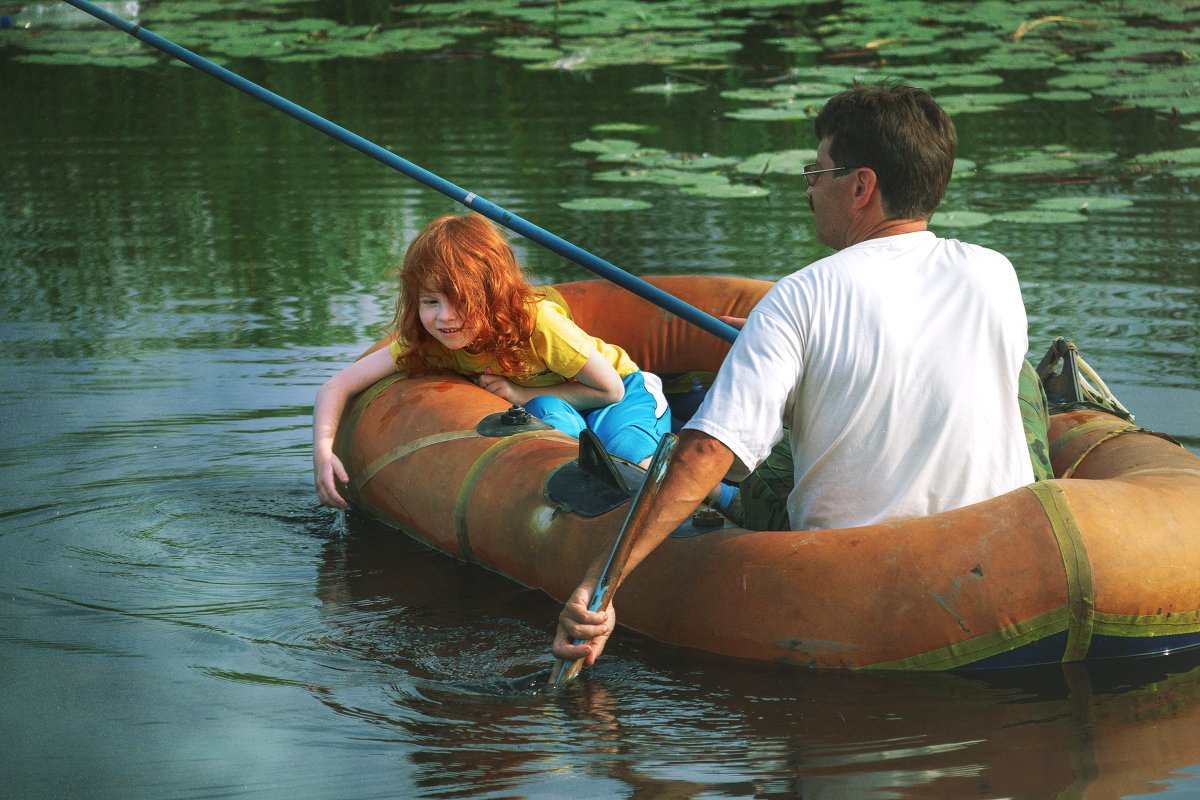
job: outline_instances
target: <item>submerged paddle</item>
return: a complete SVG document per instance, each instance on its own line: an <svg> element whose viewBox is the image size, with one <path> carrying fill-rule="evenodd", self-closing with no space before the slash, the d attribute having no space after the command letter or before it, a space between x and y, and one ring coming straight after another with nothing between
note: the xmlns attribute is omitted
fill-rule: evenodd
<svg viewBox="0 0 1200 800"><path fill-rule="evenodd" d="M602 611L610 605L612 593L620 581L633 544L638 537L645 523L651 503L662 484L668 464L674 452L678 440L676 434L667 434L660 442L649 466L644 480L631 506L624 524L618 534L609 557L588 607L590 611ZM577 676L583 666L583 658L568 663L558 659L549 679L549 684L558 685L567 682ZM573 643L577 645L585 641L576 639Z"/></svg>
<svg viewBox="0 0 1200 800"><path fill-rule="evenodd" d="M613 282L727 342L733 342L737 335L736 329L600 258L453 184L403 159L375 144L202 57L85 0L63 0L71 5L155 48L281 111L443 194L505 227Z"/></svg>

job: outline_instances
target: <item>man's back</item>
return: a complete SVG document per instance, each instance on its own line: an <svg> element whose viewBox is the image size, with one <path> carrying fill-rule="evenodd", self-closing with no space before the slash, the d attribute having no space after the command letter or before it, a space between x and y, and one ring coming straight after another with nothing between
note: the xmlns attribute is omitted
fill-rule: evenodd
<svg viewBox="0 0 1200 800"><path fill-rule="evenodd" d="M780 419L790 426L796 485L787 503L793 527L800 529L850 527L895 518L923 515L980 501L1033 481L1017 400L1019 369L1027 348L1026 319L1015 274L1006 258L992 251L922 232L869 240L843 250L780 281L752 314L714 389L721 408L749 408L743 418L711 431L703 422L696 426L722 439L740 459L761 460L779 432Z"/></svg>

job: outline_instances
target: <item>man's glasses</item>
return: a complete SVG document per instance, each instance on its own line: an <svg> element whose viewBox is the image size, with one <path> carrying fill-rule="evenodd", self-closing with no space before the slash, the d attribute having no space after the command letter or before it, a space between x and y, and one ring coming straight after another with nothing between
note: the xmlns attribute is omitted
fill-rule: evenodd
<svg viewBox="0 0 1200 800"><path fill-rule="evenodd" d="M802 174L810 186L815 186L815 180L814 176L822 173L843 171L855 169L859 167L847 166L841 166L830 168L817 169L817 164L806 164L801 174Z"/></svg>

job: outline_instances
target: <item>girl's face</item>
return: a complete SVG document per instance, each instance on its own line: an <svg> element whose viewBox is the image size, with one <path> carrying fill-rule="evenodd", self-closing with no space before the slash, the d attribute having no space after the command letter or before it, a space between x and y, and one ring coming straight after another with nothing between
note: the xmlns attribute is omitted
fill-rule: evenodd
<svg viewBox="0 0 1200 800"><path fill-rule="evenodd" d="M473 338L467 322L459 313L457 308L443 294L431 286L425 286L418 297L419 317L425 329L435 340L450 350L457 350L466 347Z"/></svg>

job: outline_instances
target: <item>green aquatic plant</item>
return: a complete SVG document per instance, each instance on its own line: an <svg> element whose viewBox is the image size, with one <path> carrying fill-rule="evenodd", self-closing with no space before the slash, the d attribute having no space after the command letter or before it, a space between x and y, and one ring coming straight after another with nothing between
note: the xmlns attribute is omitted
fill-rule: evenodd
<svg viewBox="0 0 1200 800"><path fill-rule="evenodd" d="M635 211L644 210L652 207L651 203L640 200L625 198L603 197L594 197L590 198L580 198L559 203L562 208L575 211L598 212L623 211Z"/></svg>
<svg viewBox="0 0 1200 800"><path fill-rule="evenodd" d="M1072 211L1084 214L1089 214L1093 211L1103 211L1127 208L1134 205L1133 201L1126 198L1102 196L1061 196L1050 198L1042 198L1036 201L1034 205L1036 209L1043 209L1053 211Z"/></svg>
<svg viewBox="0 0 1200 800"><path fill-rule="evenodd" d="M938 210L929 221L930 227L935 230L942 228L966 228L982 226L990 222L994 219L993 215L981 212L948 209L946 210Z"/></svg>
<svg viewBox="0 0 1200 800"><path fill-rule="evenodd" d="M834 6L819 0L670 0L652 3L629 0L459 0L390 6L382 17L358 18L352 8L334 19L316 15L324 8L296 0L177 0L143 4L138 23L216 62L418 58L435 53L448 57L482 54L536 70L590 71L637 66L639 79L628 91L665 98L711 93L714 119L748 129L761 125L769 138L791 130L805 131L827 98L855 83L890 78L928 87L954 118L1047 113L1047 107L1076 102L1099 114L1138 108L1173 121L1181 132L1196 133L1200 125L1186 118L1200 114L1200 68L1196 64L1200 3L1183 2L1154 5L1068 0L1051 9L1032 1L847 0ZM600 181L642 180L740 196L771 189L746 180L787 179L811 159L778 151L738 156L670 152L631 141L597 139L598 147L579 142L571 146L596 163L621 167L596 173ZM0 48L25 63L152 69L171 62L128 37L82 17L64 23L30 8L11 16L19 23L0 32ZM955 181L968 181L978 174L1038 179L1052 183L1083 179L1097 161L1115 161L1116 155L1032 148L1025 152L963 160L955 166ZM1187 179L1195 175L1200 166L1184 146L1171 158L1155 153L1133 158L1109 175L1168 174ZM591 128L596 135L655 134L655 121L629 120ZM697 183L682 176L688 171L724 178Z"/></svg>

